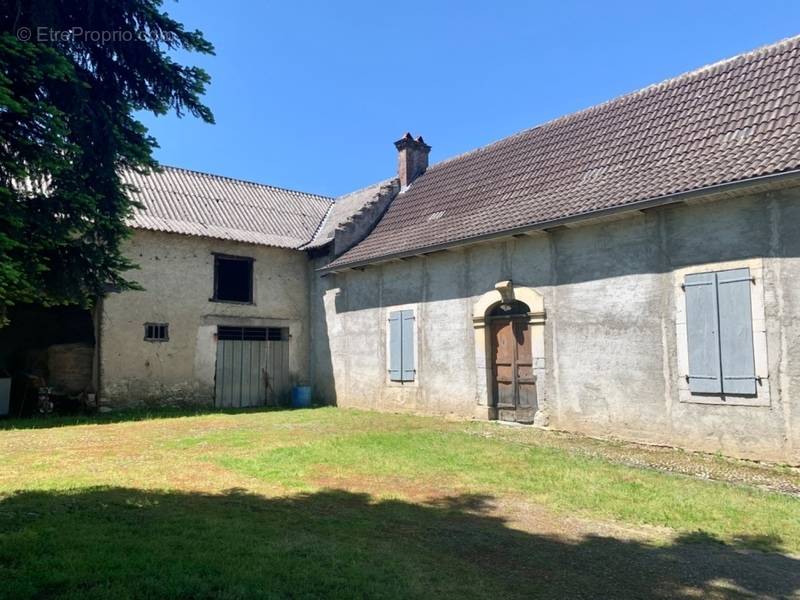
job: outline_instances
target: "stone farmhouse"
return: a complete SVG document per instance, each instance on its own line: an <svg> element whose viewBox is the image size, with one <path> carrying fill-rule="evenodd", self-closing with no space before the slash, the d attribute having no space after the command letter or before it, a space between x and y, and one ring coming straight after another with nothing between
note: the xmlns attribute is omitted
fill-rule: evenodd
<svg viewBox="0 0 800 600"><path fill-rule="evenodd" d="M94 388L100 403L114 407L143 403L195 403L231 407L279 404L294 383L311 384L315 400L340 406L500 420L753 458L800 463L800 36L747 53L538 126L460 156L429 166L427 142L407 134L395 143L399 165L394 177L336 199L174 168L147 176L129 175L143 208L135 215L127 251L141 269L131 275L145 290L112 293L99 302L94 325Z"/></svg>

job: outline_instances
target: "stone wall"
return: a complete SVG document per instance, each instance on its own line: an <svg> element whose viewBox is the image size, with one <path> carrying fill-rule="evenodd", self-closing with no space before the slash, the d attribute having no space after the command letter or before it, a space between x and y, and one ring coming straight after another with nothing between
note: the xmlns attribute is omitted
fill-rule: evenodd
<svg viewBox="0 0 800 600"><path fill-rule="evenodd" d="M100 338L100 400L107 405L126 406L146 404L213 404L216 357L215 333L218 325L265 327L288 327L290 331L290 374L297 380L308 379L308 297L307 257L303 252L204 238L139 230L127 243L125 252L140 268L128 274L146 290L109 294L102 303ZM253 257L254 301L253 305L212 302L214 279L214 258L213 253ZM143 341L145 322L169 323L169 342Z"/></svg>

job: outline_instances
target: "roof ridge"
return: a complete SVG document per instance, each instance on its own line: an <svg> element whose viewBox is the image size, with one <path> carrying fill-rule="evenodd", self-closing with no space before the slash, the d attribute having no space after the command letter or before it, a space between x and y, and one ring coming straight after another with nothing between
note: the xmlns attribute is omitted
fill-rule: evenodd
<svg viewBox="0 0 800 600"><path fill-rule="evenodd" d="M346 193L336 197L333 201L338 201L347 197L364 192L368 190L377 186L382 186L390 183L398 177L393 176L373 183L369 184L357 189Z"/></svg>
<svg viewBox="0 0 800 600"><path fill-rule="evenodd" d="M478 147L440 161L430 166L427 171L433 170L470 155L479 153L523 136L533 131L575 118L601 109L611 105L675 83L682 80L686 80L730 63L772 51L790 43L800 41L800 33L772 43L765 44L739 54L704 65L694 69L632 91L624 93L609 99L582 109L556 117Z"/></svg>
<svg viewBox="0 0 800 600"><path fill-rule="evenodd" d="M267 188L311 197L325 200L332 203L335 199L334 197L273 185L259 182L206 172L188 168L169 165L159 164L160 169L186 172L213 178L220 179L253 186Z"/></svg>

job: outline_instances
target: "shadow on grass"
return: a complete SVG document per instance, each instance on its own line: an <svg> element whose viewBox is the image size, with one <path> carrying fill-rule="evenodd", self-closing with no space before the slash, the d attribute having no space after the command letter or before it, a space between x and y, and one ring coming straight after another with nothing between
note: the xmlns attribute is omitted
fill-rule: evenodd
<svg viewBox="0 0 800 600"><path fill-rule="evenodd" d="M421 505L397 500L377 500L367 495L334 490L285 498L266 498L235 490L219 495L106 488L67 493L21 492L0 501L0 597L133 598L322 598L577 598L788 597L800 592L800 560L782 555L740 551L697 534L663 547L606 537L590 537L572 541L510 529L503 520L490 515L491 497L466 495Z"/></svg>
<svg viewBox="0 0 800 600"><path fill-rule="evenodd" d="M286 407L217 408L199 406L175 408L165 407L127 409L104 413L40 416L0 419L0 430L41 429L90 424L103 424L187 417L220 414L239 414L288 411L297 410ZM315 405L306 410L324 407L321 405Z"/></svg>

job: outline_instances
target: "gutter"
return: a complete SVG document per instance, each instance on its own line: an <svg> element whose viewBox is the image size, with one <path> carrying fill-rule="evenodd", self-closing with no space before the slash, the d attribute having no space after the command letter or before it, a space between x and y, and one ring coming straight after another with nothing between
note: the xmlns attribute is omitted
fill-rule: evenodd
<svg viewBox="0 0 800 600"><path fill-rule="evenodd" d="M635 201L627 204L532 224L469 237L442 243L394 253L341 265L322 267L316 270L324 275L352 269L356 269L379 263L418 256L457 247L530 232L544 230L605 216L654 208L687 201L712 194L731 192L740 192L763 185L780 183L800 177L800 168L789 171L719 184L693 190L678 192L640 201Z"/></svg>

